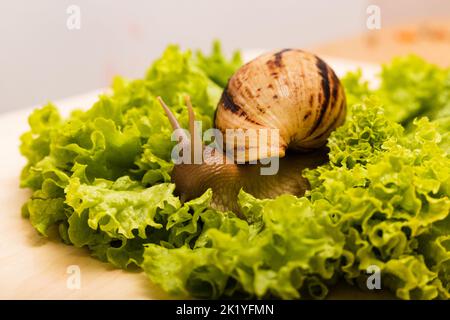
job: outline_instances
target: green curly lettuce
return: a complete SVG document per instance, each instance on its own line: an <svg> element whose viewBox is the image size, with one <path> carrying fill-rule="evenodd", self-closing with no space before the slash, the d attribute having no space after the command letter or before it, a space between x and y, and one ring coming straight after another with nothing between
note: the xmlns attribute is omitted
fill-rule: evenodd
<svg viewBox="0 0 450 320"><path fill-rule="evenodd" d="M22 134L20 151L29 160L21 175L21 186L32 190L31 198L23 206L22 213L41 234L48 235L51 228L56 228L65 243L90 247L94 256L120 267L141 263L144 243L169 243L173 246L182 246L199 232L194 216L201 210L194 204L181 204L178 198L173 195L174 185L168 184L173 165L170 159L172 130L167 118L156 98L162 96L182 125L187 127L188 117L184 102L184 95L190 96L198 119L203 121L204 130L211 126L214 111L223 87L209 76L208 69L225 70L230 74L241 64L238 54L230 62L221 55L220 46L216 45L211 55L194 56L190 51L183 52L176 46L169 46L162 55L149 69L144 79L128 80L119 77L114 80L111 94L101 95L96 103L87 111L75 110L65 120L52 103L35 110L29 117L30 131Z"/></svg>
<svg viewBox="0 0 450 320"><path fill-rule="evenodd" d="M408 56L394 58L390 63L383 65L380 75L380 86L374 90L369 89L367 81L363 80L361 71L350 72L342 79L348 99L349 105L362 102L364 98L375 95L379 98L384 107L386 117L407 127L409 126L416 117L427 116L431 121L442 117L450 115L450 68L442 68L430 63L415 55Z"/></svg>
<svg viewBox="0 0 450 320"><path fill-rule="evenodd" d="M328 141L329 162L315 169L303 172L310 182L311 190L303 197L284 195L274 199L257 199L241 190L239 197L240 212L221 212L211 208L212 191L208 190L202 196L183 203L174 193L175 186L170 183L173 165L169 157L172 148L170 124L155 97L162 96L182 125L187 128L188 116L183 96L190 95L198 119L203 121L203 129L211 127L216 104L228 79L242 63L238 53L229 61L221 53L220 44L216 43L211 54L184 52L171 45L150 68L143 79L129 81L119 77L114 80L111 94L101 95L91 109L74 111L64 119L52 103L35 110L29 117L30 131L22 134L20 150L28 161L21 174L21 186L32 190L32 195L22 208L22 213L43 236L51 235L50 229L56 229L64 243L89 248L92 255L119 268L141 267L150 279L172 294L205 298L235 297L258 298L324 298L340 278L361 287L367 277L367 268L373 265L380 267L383 288L389 288L401 299L450 299L450 72L412 56L394 59L392 63L383 67L380 87L372 91L358 72L349 74L343 79L349 107L346 123L331 134Z"/></svg>
<svg viewBox="0 0 450 320"><path fill-rule="evenodd" d="M346 237L346 249L353 254L342 269L345 278L351 282L361 277L369 265L376 265L381 269L383 283L396 292L398 297L406 299L418 299L449 298L448 256L450 248L442 245L450 231L447 227L436 229L440 224L449 219L450 201L450 160L445 152L439 145L441 137L435 125L425 118L413 122L411 131L407 136L398 124L387 119L377 101L369 100L364 104L353 107L352 118L334 132L329 139L330 163L306 173L312 188L309 194L314 205L326 212ZM435 230L441 230L437 235Z"/></svg>
<svg viewBox="0 0 450 320"><path fill-rule="evenodd" d="M327 216L319 212L315 212L307 198L300 199L289 195L282 196L274 200L257 200L241 191L241 206L247 206L247 214L257 214L261 220L251 224L232 215L212 213L201 215L204 226L202 233L192 248L186 246L173 249L169 249L153 244L146 245L143 267L152 280L171 293L190 295L203 298L208 297L217 298L223 296L230 296L237 293L263 298L272 296L287 299L300 298L302 290L308 297L323 298L328 292L325 282L330 281L335 274L344 244L344 238L340 231L332 226Z"/></svg>
<svg viewBox="0 0 450 320"><path fill-rule="evenodd" d="M236 69L242 65L242 60L240 52L236 51L233 55L230 61L227 61L222 54L221 45L219 41L215 41L213 44L213 50L212 54L208 56L203 54L200 50L197 53L197 61L200 68L217 84L222 87L225 87L227 83L229 78L232 76Z"/></svg>

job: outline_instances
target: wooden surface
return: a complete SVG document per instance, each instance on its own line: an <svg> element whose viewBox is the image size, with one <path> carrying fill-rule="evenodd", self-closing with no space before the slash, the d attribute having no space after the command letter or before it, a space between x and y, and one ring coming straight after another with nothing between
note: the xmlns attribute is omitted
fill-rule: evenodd
<svg viewBox="0 0 450 320"><path fill-rule="evenodd" d="M88 299L167 298L167 295L149 281L141 274L114 269L109 265L92 258L86 250L64 245L57 238L49 239L42 237L33 229L28 220L21 218L20 211L21 205L26 201L30 194L28 190L18 188L20 171L25 162L18 152L20 134L28 129L27 120L30 109L0 116L0 129L2 160L0 170L0 299ZM87 107L95 101L98 91L59 102L66 114L71 109L81 106ZM81 284L80 289L69 289L67 285L68 277L68 268L74 265L79 266L81 274Z"/></svg>
<svg viewBox="0 0 450 320"><path fill-rule="evenodd" d="M427 60L436 64L446 67L450 66L450 17L448 20L440 19L431 19L419 21L414 23L390 27L383 27L379 30L371 30L364 34L357 36L339 40L321 45L315 46L311 50L320 55L325 55L353 60L364 61L375 63L382 63L390 61L393 57L413 53L423 57Z"/></svg>
<svg viewBox="0 0 450 320"><path fill-rule="evenodd" d="M116 269L91 257L88 251L63 244L56 239L43 238L32 228L28 220L21 218L20 208L30 195L29 191L19 189L19 174L25 162L19 153L19 135L28 130L27 118L32 108L22 111L0 115L0 129L2 160L0 170L0 299L158 299L171 298L159 288L150 282L142 272L129 272ZM88 108L95 101L99 90L88 94L56 102L62 113L67 115L70 110L76 108ZM358 299L387 297L384 293L368 294L342 285L332 290L331 298L335 299L354 298ZM67 282L69 277L68 268L73 265L78 266L81 272L81 289L68 289ZM357 68L353 62L325 58L340 75L347 70ZM366 77L370 79L377 70L374 66L362 64ZM249 55L254 56L256 52Z"/></svg>

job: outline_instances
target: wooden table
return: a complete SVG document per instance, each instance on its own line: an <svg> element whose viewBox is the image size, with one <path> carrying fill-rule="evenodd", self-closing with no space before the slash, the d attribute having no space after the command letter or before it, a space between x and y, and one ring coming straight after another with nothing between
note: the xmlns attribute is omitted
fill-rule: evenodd
<svg viewBox="0 0 450 320"><path fill-rule="evenodd" d="M378 63L382 63L390 61L393 57L413 53L423 57L427 60L441 66L450 67L450 20L440 19L434 20L430 19L409 24L390 27L383 27L379 30L371 30L363 34L357 36L344 39L340 39L329 43L312 47L311 50L317 54L355 60Z"/></svg>

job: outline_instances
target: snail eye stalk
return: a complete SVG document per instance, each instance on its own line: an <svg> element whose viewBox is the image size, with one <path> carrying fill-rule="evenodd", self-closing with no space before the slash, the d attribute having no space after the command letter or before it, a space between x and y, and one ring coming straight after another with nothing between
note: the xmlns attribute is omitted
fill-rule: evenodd
<svg viewBox="0 0 450 320"><path fill-rule="evenodd" d="M159 95L157 98L158 101L161 105L164 110L169 121L171 125L174 130L179 129L181 129L181 127L178 121L172 112Z"/></svg>
<svg viewBox="0 0 450 320"><path fill-rule="evenodd" d="M199 138L195 129L195 115L190 98L187 94L185 97L185 102L188 110L189 126L189 137L185 134L181 135L183 143L189 144L191 152L191 162L193 158L194 160L195 145ZM160 96L156 98L161 105L174 131L182 128L172 111L168 107Z"/></svg>
<svg viewBox="0 0 450 320"><path fill-rule="evenodd" d="M194 140L195 136L195 130L194 126L195 120L195 115L191 102L190 97L191 96L187 95L185 97L185 102L188 110L189 122L189 132L191 136L191 139Z"/></svg>

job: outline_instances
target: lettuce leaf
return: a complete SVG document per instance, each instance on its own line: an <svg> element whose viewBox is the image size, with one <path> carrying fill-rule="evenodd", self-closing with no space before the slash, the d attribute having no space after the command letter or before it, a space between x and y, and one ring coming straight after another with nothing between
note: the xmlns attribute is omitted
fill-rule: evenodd
<svg viewBox="0 0 450 320"><path fill-rule="evenodd" d="M330 154L330 162L326 165L307 172L312 188L309 194L314 205L329 213L335 224L346 236L346 249L352 254L351 263L342 268L345 277L351 282L361 276L369 265L380 266L385 285L395 290L398 297L406 299L420 299L449 298L449 278L445 276L447 267L443 261L448 258L448 247L443 249L438 258L434 258L436 254L426 242L427 237L441 222L449 219L450 202L449 198L450 176L450 160L445 152L439 145L441 137L435 125L425 118L414 121L410 134L404 135L396 122L386 120L383 109L371 99L364 104L355 106L350 120L332 134L329 140ZM435 245L449 235L450 229L444 227L442 237L432 240ZM362 159L360 155L365 153L367 157Z"/></svg>
<svg viewBox="0 0 450 320"><path fill-rule="evenodd" d="M198 65L208 76L212 80L221 87L225 87L227 83L229 78L234 74L235 70L242 65L242 61L240 52L236 51L233 55L230 61L227 61L222 54L221 45L219 41L215 41L213 44L213 49L212 54L208 56L204 55L201 51L197 51L197 61Z"/></svg>
<svg viewBox="0 0 450 320"><path fill-rule="evenodd" d="M305 198L299 199L293 196L286 195L273 200L265 200L260 217L261 221L250 224L233 216L212 212L201 215L204 225L203 231L192 249L186 246L173 249L169 249L153 244L146 245L143 268L154 282L161 284L164 289L172 293L190 295L202 298L209 297L216 298L226 295L243 294L247 296L268 297L273 296L287 299L300 298L302 289L308 296L323 298L328 292L324 282L330 280L335 273L344 245L344 238L338 229L334 228L326 215L314 211L309 201ZM241 191L241 199L245 197L252 202L258 202L255 199ZM249 203L240 203L243 207ZM252 206L248 213L254 210Z"/></svg>
<svg viewBox="0 0 450 320"><path fill-rule="evenodd" d="M96 179L92 185L81 184L78 178L73 178L65 189L66 197L66 203L73 208L74 212L79 215L88 210L88 218L87 222L90 228L94 230L99 229L111 237L117 237L121 236L130 239L134 238L134 230L142 238L146 238L146 228L149 226L155 228L162 228L162 224L155 221L157 215L159 210L169 211L174 211L180 207L180 200L173 195L175 186L172 184L159 184L148 188L144 188L137 182L132 182L128 176L124 176L113 182L101 179Z"/></svg>
<svg viewBox="0 0 450 320"><path fill-rule="evenodd" d="M394 58L390 63L383 65L380 75L380 87L373 90L370 90L366 81L363 80L361 71L351 72L346 75L342 80L347 94L349 105L360 103L366 98L372 95L376 95L380 100L384 106L385 114L387 118L408 127L416 117L426 116L431 120L438 119L443 116L450 115L450 68L442 68L427 62L418 56L412 55Z"/></svg>

